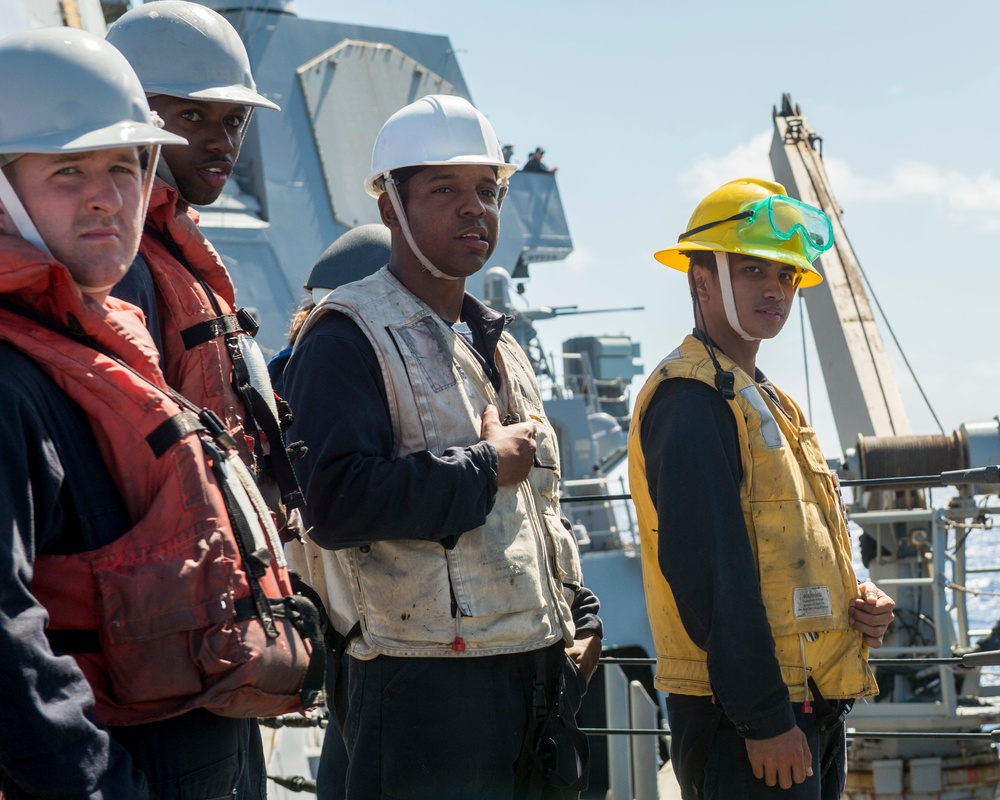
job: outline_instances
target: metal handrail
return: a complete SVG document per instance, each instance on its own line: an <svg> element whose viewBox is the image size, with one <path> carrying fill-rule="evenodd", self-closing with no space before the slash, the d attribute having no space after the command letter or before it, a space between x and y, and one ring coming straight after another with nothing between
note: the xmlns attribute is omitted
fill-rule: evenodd
<svg viewBox="0 0 1000 800"><path fill-rule="evenodd" d="M993 484L1000 484L1000 465L992 465L986 467L964 470L945 471L937 475L913 476L842 480L839 485L847 487L885 488L895 486L913 486L917 485L938 486L953 486L972 484L982 485ZM560 497L560 503L602 500L630 500L633 496L629 493L624 494L582 497ZM900 513L900 509L884 513ZM920 513L931 513L922 509Z"/></svg>

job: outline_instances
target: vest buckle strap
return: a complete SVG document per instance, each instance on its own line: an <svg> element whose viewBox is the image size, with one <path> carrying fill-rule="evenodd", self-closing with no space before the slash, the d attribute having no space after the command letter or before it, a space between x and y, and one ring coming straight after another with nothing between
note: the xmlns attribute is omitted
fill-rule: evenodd
<svg viewBox="0 0 1000 800"><path fill-rule="evenodd" d="M242 332L246 329L242 317L238 314L224 314L195 324L181 331L180 335L186 350L190 350L213 339L230 334ZM253 332L247 331L251 335L256 334L257 326L248 313L244 313L245 317L249 318L253 327Z"/></svg>

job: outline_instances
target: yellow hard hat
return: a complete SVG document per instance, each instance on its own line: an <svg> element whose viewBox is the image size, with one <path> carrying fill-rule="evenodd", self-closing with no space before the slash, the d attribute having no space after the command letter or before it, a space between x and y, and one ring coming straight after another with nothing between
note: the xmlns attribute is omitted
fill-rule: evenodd
<svg viewBox="0 0 1000 800"><path fill-rule="evenodd" d="M727 183L712 192L701 201L690 218L687 230L680 235L678 244L656 252L654 256L659 262L686 273L690 267L689 251L714 251L747 255L794 266L802 272L801 288L817 285L823 280L822 276L811 263L833 244L833 230L829 219L823 211L787 196L782 184L754 178L742 178Z"/></svg>

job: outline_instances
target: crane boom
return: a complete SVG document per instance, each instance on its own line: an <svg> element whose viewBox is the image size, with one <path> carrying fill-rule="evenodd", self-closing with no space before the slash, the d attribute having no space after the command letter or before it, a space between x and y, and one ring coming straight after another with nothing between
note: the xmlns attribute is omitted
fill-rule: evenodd
<svg viewBox="0 0 1000 800"><path fill-rule="evenodd" d="M817 266L824 277L823 283L806 291L804 296L841 446L844 451L854 446L859 434L879 436L907 435L912 432L908 416L862 281L857 259L844 229L840 208L834 196L822 159L821 138L812 130L798 108L793 106L789 95L785 93L781 109L773 112L774 128L770 157L776 180L784 185L790 195L822 209L830 217L834 231L834 246L820 257Z"/></svg>

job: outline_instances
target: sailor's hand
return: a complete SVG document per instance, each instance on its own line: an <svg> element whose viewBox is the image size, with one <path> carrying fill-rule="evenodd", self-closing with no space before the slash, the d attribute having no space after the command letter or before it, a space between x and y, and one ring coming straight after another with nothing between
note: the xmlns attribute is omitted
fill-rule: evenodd
<svg viewBox="0 0 1000 800"><path fill-rule="evenodd" d="M797 726L784 733L772 738L756 740L752 739L745 739L746 750L755 776L765 781L768 786L778 785L783 789L789 789L794 784L800 784L813 774L812 765L812 757L805 734Z"/></svg>
<svg viewBox="0 0 1000 800"><path fill-rule="evenodd" d="M580 638L575 639L572 645L566 648L566 652L582 673L588 685L592 676L597 668L602 649L602 639L591 632L580 633Z"/></svg>
<svg viewBox="0 0 1000 800"><path fill-rule="evenodd" d="M888 626L893 621L895 602L871 581L866 581L858 586L859 597L852 599L849 611L851 626L863 634L865 644L872 648L880 648Z"/></svg>
<svg viewBox="0 0 1000 800"><path fill-rule="evenodd" d="M533 465L536 448L535 436L537 431L537 425L534 421L512 423L507 425L502 424L496 406L488 405L483 413L480 440L490 443L496 451L498 456L497 478L499 486L514 485L526 479Z"/></svg>

